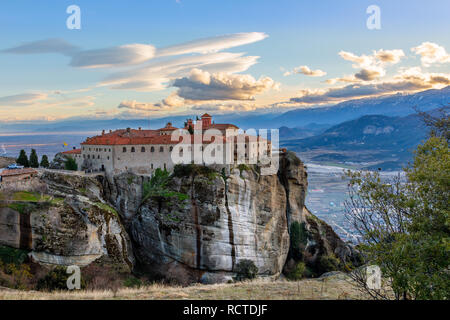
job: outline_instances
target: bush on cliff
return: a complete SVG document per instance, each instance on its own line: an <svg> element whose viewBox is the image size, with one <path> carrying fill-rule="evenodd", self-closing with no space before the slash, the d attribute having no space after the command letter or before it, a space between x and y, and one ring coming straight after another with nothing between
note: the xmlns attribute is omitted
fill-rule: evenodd
<svg viewBox="0 0 450 320"><path fill-rule="evenodd" d="M253 261L247 259L243 259L236 265L235 270L237 274L235 278L235 280L239 281L246 280L250 280L256 278L256 277L258 273L258 269L254 263Z"/></svg>
<svg viewBox="0 0 450 320"><path fill-rule="evenodd" d="M168 171L158 168L148 182L144 182L143 189L142 204L149 199L155 199L160 204L163 202L175 197L179 201L185 201L188 197L187 195L182 193L171 191L169 188L169 184L171 179L170 174Z"/></svg>

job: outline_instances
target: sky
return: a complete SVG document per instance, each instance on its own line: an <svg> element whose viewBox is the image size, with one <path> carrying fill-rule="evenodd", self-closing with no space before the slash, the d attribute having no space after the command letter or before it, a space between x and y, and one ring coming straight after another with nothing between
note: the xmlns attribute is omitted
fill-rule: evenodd
<svg viewBox="0 0 450 320"><path fill-rule="evenodd" d="M52 121L70 118L137 118L200 113L278 112L291 109L334 104L347 100L402 92L409 93L450 85L450 0L423 1L417 0L376 1L354 0L331 1L243 0L214 1L200 0L120 1L83 0L24 1L2 1L0 8L0 122ZM373 11L367 12L368 7L373 5L379 7L379 16ZM379 21L379 28L368 28L367 20L372 23ZM66 11L73 4L79 8L80 15L75 11ZM67 27L68 18L70 27L80 20L80 29Z"/></svg>

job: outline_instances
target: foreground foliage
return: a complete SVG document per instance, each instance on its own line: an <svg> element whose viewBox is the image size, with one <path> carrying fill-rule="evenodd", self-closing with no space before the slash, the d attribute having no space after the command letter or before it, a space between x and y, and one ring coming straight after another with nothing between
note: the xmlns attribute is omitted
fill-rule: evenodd
<svg viewBox="0 0 450 320"><path fill-rule="evenodd" d="M366 263L379 265L383 275L389 281L397 299L449 299L450 287L450 204L450 156L446 131L431 137L416 150L413 163L404 169L404 175L395 177L389 181L383 181L378 173L348 172L350 179L350 199L346 204L347 216L361 236L360 248L366 256ZM369 289L362 278L359 282L374 298L387 298L382 291Z"/></svg>

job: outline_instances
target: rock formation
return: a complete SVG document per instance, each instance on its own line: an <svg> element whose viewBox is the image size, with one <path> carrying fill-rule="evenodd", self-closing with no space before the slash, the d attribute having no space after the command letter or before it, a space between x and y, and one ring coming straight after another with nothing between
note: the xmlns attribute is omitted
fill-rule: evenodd
<svg viewBox="0 0 450 320"><path fill-rule="evenodd" d="M259 166L237 166L229 172L191 165L182 167L168 179L163 195L147 195L144 189L150 182L150 177L126 173L114 176L71 174L54 171L46 171L38 178L47 187L46 193L61 200L35 204L27 216L20 213L10 204L3 204L0 213L0 244L29 249L33 259L41 263L86 265L99 258L106 259L141 272L155 279L162 278L185 284L194 282L211 283L228 281L234 278L237 264L243 260L251 260L257 267L259 276L277 277L294 262L291 246L290 232L292 224L301 223L306 229L307 242L302 249L312 269L321 256L335 255L344 262L352 260L355 254L352 248L343 242L328 225L308 212L304 205L307 186L307 174L302 162L292 153L288 152L281 157L278 174L261 175Z"/></svg>

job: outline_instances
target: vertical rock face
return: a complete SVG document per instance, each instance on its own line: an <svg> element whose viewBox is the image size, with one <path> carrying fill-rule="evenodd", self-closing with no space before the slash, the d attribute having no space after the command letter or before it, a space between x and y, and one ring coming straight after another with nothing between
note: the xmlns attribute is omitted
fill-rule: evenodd
<svg viewBox="0 0 450 320"><path fill-rule="evenodd" d="M35 262L48 265L74 265L85 266L96 260L100 260L122 267L119 269L131 271L134 265L134 258L129 237L116 210L101 200L102 188L102 183L95 178L72 174L66 174L55 172L45 172L35 181L36 189L24 191L18 190L2 191L0 205L0 245L26 250L30 252L30 256Z"/></svg>
<svg viewBox="0 0 450 320"><path fill-rule="evenodd" d="M46 264L67 265L73 264L86 265L98 259L106 259L130 269L136 269L155 278L163 278L186 284L194 282L224 282L235 277L239 261L250 260L257 266L259 275L276 277L286 270L286 265L298 261L292 258L290 232L293 223L303 224L307 234L305 244L300 255L308 258L312 267L322 256L335 255L343 261L353 258L354 251L340 239L328 225L308 212L304 205L307 187L307 175L303 164L292 152L281 155L279 173L271 175L261 175L259 166L240 166L227 173L220 173L211 169L174 174L170 179L163 196L144 196L144 186L150 178L129 173L113 176L86 176L82 174L69 174L46 171L38 179L46 187L39 190L62 200L32 204L31 210L17 209L9 202L0 206L0 244L30 250L35 261Z"/></svg>
<svg viewBox="0 0 450 320"><path fill-rule="evenodd" d="M258 176L256 172L235 170L225 179L219 175L208 177L200 175L173 179L172 189L187 195L189 199L181 203L158 203L152 199L141 205L131 223L130 229L136 255L145 271L186 283L198 281L207 282L215 282L231 279L237 263L244 259L252 260L258 268L260 275L280 275L289 249L289 238L287 226L285 192L277 176Z"/></svg>
<svg viewBox="0 0 450 320"><path fill-rule="evenodd" d="M242 171L236 168L227 176L216 174L212 176L198 175L173 178L171 190L188 195L189 199L181 203L160 202L150 199L140 205L129 226L136 256L144 271L184 283L195 282L215 282L229 280L234 274L237 264L244 259L253 261L258 268L259 275L268 276L278 276L282 272L289 250L289 221L302 220L302 216L307 186L306 175L303 165L295 155L288 154L282 162L278 175L260 176L257 167L245 167Z"/></svg>

